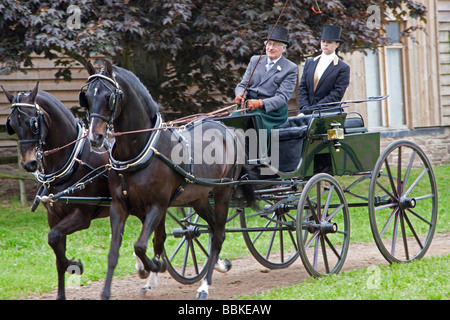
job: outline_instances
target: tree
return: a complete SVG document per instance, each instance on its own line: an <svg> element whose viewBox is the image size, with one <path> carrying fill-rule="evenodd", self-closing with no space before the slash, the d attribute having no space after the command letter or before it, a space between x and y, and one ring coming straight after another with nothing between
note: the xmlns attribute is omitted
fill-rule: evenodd
<svg viewBox="0 0 450 320"><path fill-rule="evenodd" d="M252 55L260 54L263 46L261 38L267 35L268 25L273 25L280 14L285 2L280 0L225 1L219 0L159 0L155 1L111 0L98 1L78 0L75 6L71 0L34 0L25 2L0 0L0 61L3 65L2 72L21 70L21 66L32 66L31 53L37 53L55 61L61 68L55 76L70 81L70 62L60 59L60 55L66 55L83 64L90 58L101 55L111 59L118 65L133 71L147 87L153 96L166 109L188 114L211 110L223 105L226 101L213 99L212 93L220 93L230 98L234 98L234 88ZM367 9L372 5L380 13L381 27L389 8L398 20L408 15L425 22L426 9L423 5L412 0L330 0L304 1L290 0L279 24L290 28L288 58L298 63L318 52L322 25L331 23L343 27L343 36L346 40L340 48L342 52L350 52L384 45L387 41L379 30L366 26L373 13ZM406 37L413 29L403 30ZM315 13L320 8L322 14Z"/></svg>

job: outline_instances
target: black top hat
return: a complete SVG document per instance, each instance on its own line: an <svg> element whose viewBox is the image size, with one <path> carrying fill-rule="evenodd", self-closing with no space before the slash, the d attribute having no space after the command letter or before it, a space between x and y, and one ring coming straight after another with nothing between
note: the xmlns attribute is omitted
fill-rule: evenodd
<svg viewBox="0 0 450 320"><path fill-rule="evenodd" d="M288 33L288 29L284 27L280 26L277 25L272 34L272 32L274 26L270 26L267 37L264 37L263 39L264 41L268 39L270 36L270 40L279 42L289 45L289 42L287 41Z"/></svg>
<svg viewBox="0 0 450 320"><path fill-rule="evenodd" d="M321 41L322 40L326 40L331 41L342 42L342 40L340 39L342 28L338 26L330 25L325 25L323 28Z"/></svg>

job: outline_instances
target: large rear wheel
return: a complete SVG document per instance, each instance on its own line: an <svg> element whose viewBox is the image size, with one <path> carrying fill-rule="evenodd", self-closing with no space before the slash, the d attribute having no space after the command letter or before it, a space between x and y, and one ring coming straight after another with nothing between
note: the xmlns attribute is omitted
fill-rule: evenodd
<svg viewBox="0 0 450 320"><path fill-rule="evenodd" d="M389 145L381 154L374 168L369 190L369 217L373 236L379 250L388 262L407 262L422 258L430 246L436 226L438 211L438 195L435 177L430 163L422 149L412 142L405 140L398 140Z"/></svg>

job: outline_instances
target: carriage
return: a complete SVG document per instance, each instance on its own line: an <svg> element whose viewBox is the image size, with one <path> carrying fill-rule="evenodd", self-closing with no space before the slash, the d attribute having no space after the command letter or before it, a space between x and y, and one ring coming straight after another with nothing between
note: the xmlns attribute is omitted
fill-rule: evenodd
<svg viewBox="0 0 450 320"><path fill-rule="evenodd" d="M54 194L48 191L56 176L51 174L38 193L34 206L43 201L49 211L54 204L61 211L66 206L77 213L66 213L72 221L62 220L64 228L55 222L49 234L49 241L57 256L59 280L58 298L64 299L64 273L68 266L82 264L65 258L65 235L89 226L90 220L98 217L102 208L109 207L112 232L107 277L102 297L109 298L113 273L118 257L124 225L130 210L136 210L147 202L150 210L138 216L144 226L135 247L141 277L167 269L174 279L184 284L191 284L203 280L202 286L197 291L199 298L206 298L211 281L213 265L218 262L219 270L229 268L230 264L217 258L226 233L241 233L248 249L258 262L270 269L287 268L300 257L308 273L314 277L337 274L343 267L350 243L350 212L352 208L367 207L372 234L378 249L388 262L407 262L422 258L430 246L437 223L438 197L435 177L429 160L419 146L407 140L397 140L380 152L380 132L368 132L361 115L334 108L319 107L312 114L289 117L285 123L270 133L270 149L260 115L251 113L202 119L177 127L163 124L156 105L148 92L133 74L108 62L98 74L90 63L86 66L90 74L85 91L80 91L80 104L90 111L89 137L92 146L103 147L107 130L114 128L126 132L116 132L115 144L109 149L109 162L99 158L95 161L104 165L92 167L84 158L94 153L75 151L88 147L79 145L87 136L71 115L70 125L61 120L51 122L63 127L55 129L54 137L66 139L66 145L42 152L45 140L51 133L49 122L52 113L42 105L53 100L43 94L40 108L35 100L37 84L31 95L7 95L13 107L6 126L11 134L20 128L19 141L23 149L35 147L38 151L32 162L36 166L46 156L64 149L69 160L58 159L68 167L57 172L65 178ZM232 135L233 139L217 139L232 151L242 140L247 156L242 167L252 170L242 174L235 163L231 166L218 166L192 163L196 146L186 142L186 136L201 124ZM168 154L176 143L182 143L185 152L182 166ZM91 192L101 190L94 184L101 179L104 188L106 172L111 196L100 196ZM155 257L151 260L146 256L147 242L154 230ZM238 189L243 186L251 186L254 199L251 203ZM120 141L126 160L117 160L119 134L129 135ZM83 219L81 207L96 207ZM71 127L73 138L57 134ZM208 172L208 167L227 170L220 174ZM73 168L78 165L89 173L80 179L82 172ZM146 129L136 131L134 121L140 122ZM20 126L20 121L29 121L29 126ZM170 186L172 195L164 191ZM77 173L77 178L65 174ZM228 187L236 187L233 194ZM59 110L66 108L59 103ZM337 180L344 179L344 185Z"/></svg>
<svg viewBox="0 0 450 320"><path fill-rule="evenodd" d="M272 133L272 150L279 151L270 157L264 147L258 146L257 159L247 160L258 170L269 170L264 179L254 180L244 179L235 183L257 185L258 206L252 208L239 198L233 198L230 204L232 213L228 217L229 224L235 226L234 220L239 220L239 227L226 228L226 233L241 233L250 252L259 263L270 269L286 268L300 257L308 273L314 277L338 273L344 265L350 242L350 208L367 207L373 237L380 252L388 262L407 262L422 258L431 244L437 220L438 204L437 186L431 164L419 146L407 140L400 140L391 144L380 153L380 132L368 132L361 115L354 113L348 113L340 111L330 112L325 108L312 114L289 117L285 123ZM190 206L169 207L167 214L166 231L172 246L165 245L164 258L169 272L174 279L184 284L192 284L202 279L207 269L211 231L209 227ZM252 128L257 133L262 131L262 120L259 114L244 114L213 118L228 126L246 131ZM93 203L108 206L109 199L73 197L62 196L52 199L69 203ZM346 188L341 187L337 177L348 176ZM190 178L188 172L178 167L178 173ZM264 144L265 140L257 137L257 144ZM210 185L221 184L211 180ZM273 147L277 139L277 149ZM357 199L350 202L347 198Z"/></svg>
<svg viewBox="0 0 450 320"><path fill-rule="evenodd" d="M350 241L350 208L367 206L373 237L378 248L388 262L408 262L423 257L431 243L437 220L437 188L432 168L424 152L413 142L402 140L394 142L380 153L380 132L367 132L362 116L338 112L316 112L311 115L290 117L271 137L279 135L279 162L277 168L273 167L266 154L260 159L251 159L259 169L268 168L273 172L265 179L243 182L258 184L257 195L260 205L256 209L247 207L236 198L230 203L235 212L227 220L239 219L240 228L227 228L228 233L241 232L249 250L256 260L269 269L287 268L300 256L304 266L310 275L316 277L338 273L344 264ZM209 229L189 207L179 210L169 209L167 219L174 219L176 226L167 233L180 241L170 252L164 251L170 274L181 283L189 284L197 281L203 277L208 257ZM259 114L246 114L215 119L235 128L262 128ZM343 189L336 177L347 176L347 187ZM347 201L347 197L357 200Z"/></svg>

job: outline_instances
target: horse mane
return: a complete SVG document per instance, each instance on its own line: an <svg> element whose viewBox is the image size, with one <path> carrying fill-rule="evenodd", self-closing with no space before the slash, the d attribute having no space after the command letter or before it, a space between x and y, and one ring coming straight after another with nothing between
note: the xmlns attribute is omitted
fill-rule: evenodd
<svg viewBox="0 0 450 320"><path fill-rule="evenodd" d="M69 109L60 101L54 96L48 92L39 90L37 97L36 95L36 100L37 104L44 108L44 106L50 107L53 106L60 112L75 126L76 126L76 119Z"/></svg>
<svg viewBox="0 0 450 320"><path fill-rule="evenodd" d="M146 106L149 113L150 119L154 119L159 110L159 105L155 102L147 88L145 86L135 74L123 68L117 66L113 66L113 73L115 73L123 79L129 90L134 91L137 97L139 97L141 102ZM123 83L120 85L122 86L125 84Z"/></svg>

